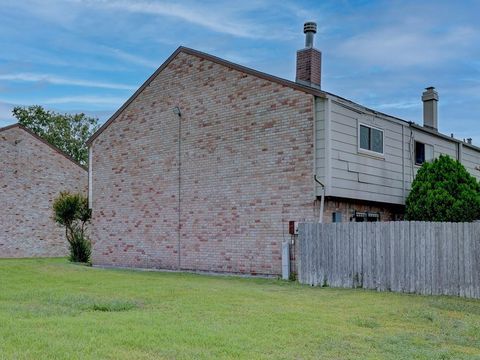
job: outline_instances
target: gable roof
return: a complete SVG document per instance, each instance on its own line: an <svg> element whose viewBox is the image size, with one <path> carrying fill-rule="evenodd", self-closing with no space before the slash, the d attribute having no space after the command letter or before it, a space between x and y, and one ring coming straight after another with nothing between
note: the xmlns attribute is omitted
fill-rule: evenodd
<svg viewBox="0 0 480 360"><path fill-rule="evenodd" d="M0 129L0 133L11 129L16 128L20 129L26 132L55 151L86 171L88 171L87 167L81 164L66 153L57 147L51 144L47 141L26 127L18 123L17 123L1 128Z"/></svg>
<svg viewBox="0 0 480 360"><path fill-rule="evenodd" d="M318 89L304 85L285 79L243 66L226 60L200 51L181 46L174 51L167 59L139 88L111 117L88 139L87 144L89 146L122 112L157 76L160 72L166 68L169 64L179 53L183 53L195 56L238 71L269 81L300 91L316 96L325 98L327 93Z"/></svg>
<svg viewBox="0 0 480 360"><path fill-rule="evenodd" d="M480 147L470 144L458 139L450 137L439 132L427 129L410 121L406 120L381 112L374 110L332 93L328 92L306 85L301 84L240 65L226 60L188 47L179 46L167 59L140 87L86 142L89 147L93 141L115 120L130 103L134 101L139 94L155 79L158 74L166 68L169 64L179 53L183 53L195 56L256 77L282 85L300 91L316 96L324 98L330 97L334 97L361 108L365 111L384 116L394 119L398 121L404 122L418 130L426 132L454 142L461 143L470 148L480 151Z"/></svg>

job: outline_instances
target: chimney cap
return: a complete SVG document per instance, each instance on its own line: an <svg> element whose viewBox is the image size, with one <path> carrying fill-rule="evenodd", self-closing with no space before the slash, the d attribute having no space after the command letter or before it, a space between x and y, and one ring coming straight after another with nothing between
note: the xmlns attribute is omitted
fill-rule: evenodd
<svg viewBox="0 0 480 360"><path fill-rule="evenodd" d="M439 100L439 96L437 91L436 91L435 87L431 86L424 89L427 90L423 92L422 97L422 101L427 101L434 100L438 101Z"/></svg>
<svg viewBox="0 0 480 360"><path fill-rule="evenodd" d="M315 34L317 31L317 24L315 22L309 21L304 23L304 32L305 34L309 32L311 32Z"/></svg>

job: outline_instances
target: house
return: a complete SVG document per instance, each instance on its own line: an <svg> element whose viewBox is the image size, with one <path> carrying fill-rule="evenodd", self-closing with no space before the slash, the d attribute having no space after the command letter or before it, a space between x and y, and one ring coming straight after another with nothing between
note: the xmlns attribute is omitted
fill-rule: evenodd
<svg viewBox="0 0 480 360"><path fill-rule="evenodd" d="M58 149L47 142L28 129L18 124L14 124L0 129L0 258L39 257L67 256L68 250L64 229L56 224L53 219L52 202L60 191L86 192L88 180L87 170Z"/></svg>
<svg viewBox="0 0 480 360"><path fill-rule="evenodd" d="M281 267L281 244L289 239L289 221L363 221L392 220L402 216L405 202L414 174L421 163L444 152L460 160L479 178L480 148L438 133L436 108L439 95L430 87L424 94L425 122L422 126L380 113L321 90L321 53L313 47L315 23L305 23L306 46L297 52L297 76L294 82L253 70L192 49L180 47L89 140L89 197L92 214L93 265L193 270L257 274L279 274Z"/></svg>
<svg viewBox="0 0 480 360"><path fill-rule="evenodd" d="M315 172L325 187L316 186L316 195L320 196L325 190L326 202L326 221L363 221L394 220L402 216L406 198L417 171L423 163L444 154L460 161L474 177L480 180L480 148L472 144L470 139L463 141L438 133L437 103L438 94L433 87L428 87L422 96L424 107L424 122L422 126L372 110L329 93L324 99L316 98L316 145Z"/></svg>

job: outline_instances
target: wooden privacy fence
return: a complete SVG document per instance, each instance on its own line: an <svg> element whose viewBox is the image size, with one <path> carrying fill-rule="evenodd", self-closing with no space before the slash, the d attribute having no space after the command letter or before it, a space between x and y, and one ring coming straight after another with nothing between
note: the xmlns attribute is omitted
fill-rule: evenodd
<svg viewBox="0 0 480 360"><path fill-rule="evenodd" d="M480 298L480 223L393 222L363 222L365 223L300 224L297 260L299 282L312 285L353 288L362 287L367 289L388 290L407 293L455 295L472 298Z"/></svg>

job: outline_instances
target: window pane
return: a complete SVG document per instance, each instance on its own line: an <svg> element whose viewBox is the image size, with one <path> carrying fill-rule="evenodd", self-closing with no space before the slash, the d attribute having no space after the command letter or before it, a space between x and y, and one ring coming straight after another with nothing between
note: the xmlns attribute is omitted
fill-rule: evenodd
<svg viewBox="0 0 480 360"><path fill-rule="evenodd" d="M425 161L432 161L434 158L434 147L431 145L425 145Z"/></svg>
<svg viewBox="0 0 480 360"><path fill-rule="evenodd" d="M379 153L383 153L383 132L379 130L371 128L371 150Z"/></svg>
<svg viewBox="0 0 480 360"><path fill-rule="evenodd" d="M360 125L360 148L368 150L370 150L370 128L366 127L367 126Z"/></svg>
<svg viewBox="0 0 480 360"><path fill-rule="evenodd" d="M415 163L420 165L424 163L425 161L425 144L419 142L415 142Z"/></svg>

